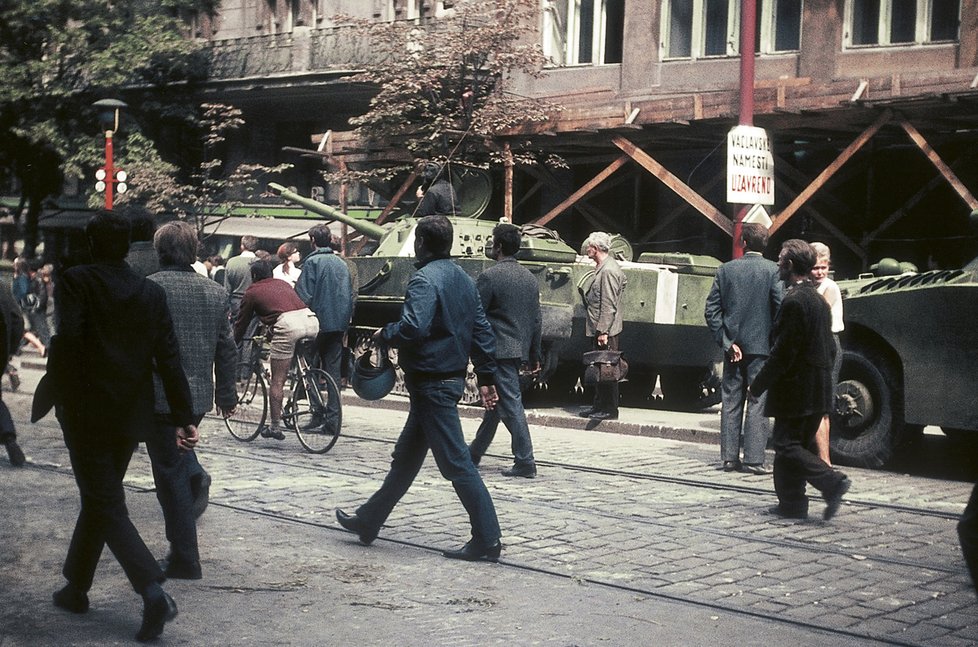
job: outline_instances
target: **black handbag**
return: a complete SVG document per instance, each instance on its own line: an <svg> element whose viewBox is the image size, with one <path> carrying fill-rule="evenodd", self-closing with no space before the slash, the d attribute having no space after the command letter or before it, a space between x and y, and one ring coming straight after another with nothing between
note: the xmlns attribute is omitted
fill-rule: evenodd
<svg viewBox="0 0 978 647"><path fill-rule="evenodd" d="M593 386L600 383L610 383L622 381L627 377L628 365L621 351L605 350L596 350L583 353L582 357L585 368L583 382L585 386Z"/></svg>

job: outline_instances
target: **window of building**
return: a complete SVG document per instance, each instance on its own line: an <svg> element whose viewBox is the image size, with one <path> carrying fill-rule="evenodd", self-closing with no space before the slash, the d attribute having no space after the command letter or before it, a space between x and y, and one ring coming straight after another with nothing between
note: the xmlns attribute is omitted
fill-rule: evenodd
<svg viewBox="0 0 978 647"><path fill-rule="evenodd" d="M434 17L438 18L449 14L456 4L456 0L382 0L385 6L387 20L410 20ZM381 14L379 6L375 11L375 18Z"/></svg>
<svg viewBox="0 0 978 647"><path fill-rule="evenodd" d="M846 45L852 47L917 44L958 40L960 4L959 0L846 0Z"/></svg>
<svg viewBox="0 0 978 647"><path fill-rule="evenodd" d="M623 54L624 0L543 0L543 45L545 54L558 66L621 63Z"/></svg>
<svg viewBox="0 0 978 647"><path fill-rule="evenodd" d="M663 57L668 59L734 56L739 53L739 38L740 0L664 0L662 13ZM764 54L797 51L800 47L802 0L757 0L757 30L756 51Z"/></svg>

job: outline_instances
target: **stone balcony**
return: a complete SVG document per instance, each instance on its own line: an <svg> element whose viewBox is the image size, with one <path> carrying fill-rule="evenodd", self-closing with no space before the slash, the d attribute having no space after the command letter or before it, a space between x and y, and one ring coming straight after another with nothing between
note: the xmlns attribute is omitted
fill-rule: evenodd
<svg viewBox="0 0 978 647"><path fill-rule="evenodd" d="M210 66L209 79L213 81L226 81L319 73L348 73L361 69L364 63L377 55L371 53L368 42L352 28L330 28L320 29L299 27L288 33L260 35L242 38L207 42L206 48L210 56Z"/></svg>

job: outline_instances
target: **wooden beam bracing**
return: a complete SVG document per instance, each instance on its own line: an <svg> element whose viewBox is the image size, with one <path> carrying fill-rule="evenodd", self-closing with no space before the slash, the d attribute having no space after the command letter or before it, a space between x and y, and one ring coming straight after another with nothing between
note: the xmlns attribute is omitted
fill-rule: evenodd
<svg viewBox="0 0 978 647"><path fill-rule="evenodd" d="M657 161L633 143L622 136L614 136L611 141L619 148L686 201L714 224L729 235L733 235L733 222L715 207Z"/></svg>
<svg viewBox="0 0 978 647"><path fill-rule="evenodd" d="M914 143L918 147L964 201L970 209L974 210L978 209L978 200L959 179L953 171L940 157L915 127L903 118L897 122Z"/></svg>
<svg viewBox="0 0 978 647"><path fill-rule="evenodd" d="M879 131L892 117L891 111L885 110L876 121L867 128L825 169L782 211L774 217L769 231L772 235L795 214L821 187Z"/></svg>
<svg viewBox="0 0 978 647"><path fill-rule="evenodd" d="M545 225L572 206L607 178L609 177L629 161L628 155L622 155L595 176L549 212L531 223L543 226Z"/></svg>

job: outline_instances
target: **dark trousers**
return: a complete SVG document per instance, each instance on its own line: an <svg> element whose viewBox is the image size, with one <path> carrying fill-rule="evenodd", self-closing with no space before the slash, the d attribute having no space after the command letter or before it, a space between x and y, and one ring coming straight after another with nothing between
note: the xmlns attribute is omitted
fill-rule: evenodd
<svg viewBox="0 0 978 647"><path fill-rule="evenodd" d="M818 457L814 439L823 414L819 413L813 415L798 417L776 417L773 432L775 453L774 466L774 484L780 507L784 513L808 513L808 499L805 492L807 482L823 493L834 491L845 477L833 469Z"/></svg>
<svg viewBox="0 0 978 647"><path fill-rule="evenodd" d="M758 397L756 402L751 402L747 394L747 388L754 381L768 357L759 355L745 355L738 363L731 362L727 356L724 360L721 387L722 404L721 409L721 460L736 462L740 460L742 445L743 449L743 463L750 465L759 465L765 463L765 451L770 431L770 425L768 419L764 414L767 392Z"/></svg>
<svg viewBox="0 0 978 647"><path fill-rule="evenodd" d="M978 484L976 484L972 491L966 508L959 521L957 527L961 548L977 595L978 593Z"/></svg>
<svg viewBox="0 0 978 647"><path fill-rule="evenodd" d="M342 375L341 367L343 352L343 339L346 332L342 331L328 332L320 331L316 338L316 347L318 354L320 368L329 374L339 386Z"/></svg>
<svg viewBox="0 0 978 647"><path fill-rule="evenodd" d="M380 528L398 502L410 487L421 468L429 448L443 477L450 481L469 516L473 540L487 546L496 542L500 536L499 524L491 497L471 459L462 431L457 409L457 404L463 393L463 379L419 380L406 376L406 384L410 398L409 416L394 448L390 470L379 490L357 510L357 515L367 527Z"/></svg>
<svg viewBox="0 0 978 647"><path fill-rule="evenodd" d="M155 433L145 442L151 462L157 497L162 509L165 525L165 534L170 543L170 553L175 560L186 563L199 562L199 555L196 522L193 509L192 479L201 477L204 472L198 461L194 451L180 451L176 443L176 428L167 416L157 416ZM198 425L203 416L199 416L194 423Z"/></svg>
<svg viewBox="0 0 978 647"><path fill-rule="evenodd" d="M10 441L16 441L16 433L14 423L10 411L6 404L2 400L0 396L0 444L4 444ZM0 376L2 376L2 371L0 371Z"/></svg>
<svg viewBox="0 0 978 647"><path fill-rule="evenodd" d="M137 444L135 440L119 440L109 443L93 443L91 439L99 435L79 433L79 441L73 442L66 436L70 459L81 500L81 507L63 569L63 574L72 585L84 591L91 587L97 565L104 546L108 547L118 561L136 592L142 594L148 585L161 579L162 573L154 557L143 541L129 517L122 483L133 452Z"/></svg>
<svg viewBox="0 0 978 647"><path fill-rule="evenodd" d="M618 382L608 382L595 385L595 395L593 405L593 409L600 411L618 415L619 411L619 386ZM592 340L592 347L596 350L608 350L619 351L619 335L609 336L607 346L603 347L598 346L596 336Z"/></svg>
<svg viewBox="0 0 978 647"><path fill-rule="evenodd" d="M501 421L509 431L512 439L511 445L515 464L520 465L534 465L533 449L521 396L519 373L521 359L497 359L497 369L495 379L495 385L499 399L494 409L485 411L481 424L470 446L471 453L475 457L482 458L491 443Z"/></svg>

